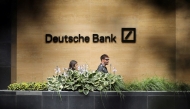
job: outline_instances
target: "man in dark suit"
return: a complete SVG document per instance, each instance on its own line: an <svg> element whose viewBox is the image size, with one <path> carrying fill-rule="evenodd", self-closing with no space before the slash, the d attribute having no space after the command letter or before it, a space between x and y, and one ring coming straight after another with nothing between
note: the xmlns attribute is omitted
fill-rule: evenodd
<svg viewBox="0 0 190 109"><path fill-rule="evenodd" d="M108 71L106 65L108 65L109 61L109 56L107 54L103 54L100 58L101 62L97 69L97 71L103 72L104 73L108 73Z"/></svg>

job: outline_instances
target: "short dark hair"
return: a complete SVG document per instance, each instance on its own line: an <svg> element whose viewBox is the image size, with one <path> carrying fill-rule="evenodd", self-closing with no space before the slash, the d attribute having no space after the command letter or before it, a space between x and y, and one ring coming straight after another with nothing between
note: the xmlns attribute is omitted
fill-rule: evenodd
<svg viewBox="0 0 190 109"><path fill-rule="evenodd" d="M101 62L103 58L104 60L107 56L108 58L110 57L106 54L103 54L100 58Z"/></svg>
<svg viewBox="0 0 190 109"><path fill-rule="evenodd" d="M77 61L73 60L71 60L69 64L69 69L73 70L77 70L75 68L75 66L77 63Z"/></svg>

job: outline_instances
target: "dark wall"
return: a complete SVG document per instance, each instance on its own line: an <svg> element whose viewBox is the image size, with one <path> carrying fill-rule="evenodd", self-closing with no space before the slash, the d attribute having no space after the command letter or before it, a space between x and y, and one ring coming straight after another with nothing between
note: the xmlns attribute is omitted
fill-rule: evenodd
<svg viewBox="0 0 190 109"><path fill-rule="evenodd" d="M101 92L97 91L95 92L91 92L87 95L74 91L63 91L59 93L58 92L48 91L0 91L0 109L190 109L190 96L189 92L122 92L123 95L121 96L116 92Z"/></svg>
<svg viewBox="0 0 190 109"><path fill-rule="evenodd" d="M0 89L6 89L7 87L11 82L11 20L12 22L11 15L11 0L1 0L0 3L0 12L1 16L0 25Z"/></svg>

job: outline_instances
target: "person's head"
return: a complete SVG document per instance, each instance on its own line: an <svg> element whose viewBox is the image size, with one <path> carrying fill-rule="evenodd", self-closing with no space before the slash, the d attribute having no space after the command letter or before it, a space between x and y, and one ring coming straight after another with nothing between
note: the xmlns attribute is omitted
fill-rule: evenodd
<svg viewBox="0 0 190 109"><path fill-rule="evenodd" d="M69 64L69 69L73 70L77 70L78 66L77 61L73 60L71 60Z"/></svg>
<svg viewBox="0 0 190 109"><path fill-rule="evenodd" d="M106 54L104 54L100 57L102 64L107 65L108 65L109 61L109 56Z"/></svg>

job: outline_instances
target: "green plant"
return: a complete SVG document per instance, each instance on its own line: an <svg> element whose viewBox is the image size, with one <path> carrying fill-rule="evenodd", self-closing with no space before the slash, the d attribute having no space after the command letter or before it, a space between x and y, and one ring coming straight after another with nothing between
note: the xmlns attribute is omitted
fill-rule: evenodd
<svg viewBox="0 0 190 109"><path fill-rule="evenodd" d="M163 78L153 77L152 78L148 78L141 81L137 81L131 82L126 84L126 87L127 91L186 91L190 90L190 85L186 84L187 83L176 82L172 82L168 80Z"/></svg>
<svg viewBox="0 0 190 109"><path fill-rule="evenodd" d="M37 83L33 82L24 82L22 83L15 83L11 84L8 86L8 90L14 90L29 91L43 91L47 90L47 83L35 82Z"/></svg>
<svg viewBox="0 0 190 109"><path fill-rule="evenodd" d="M65 73L51 77L47 78L48 82L48 90L51 91L59 91L63 90L70 91L70 90L74 91L78 91L84 93L86 96L89 92L90 91L115 91L119 92L125 90L125 84L123 81L121 76L108 73L106 73L86 71L82 73L79 71L73 70L69 70L65 72Z"/></svg>
<svg viewBox="0 0 190 109"><path fill-rule="evenodd" d="M178 82L175 84L176 89L180 91L190 91L190 85L186 83Z"/></svg>

